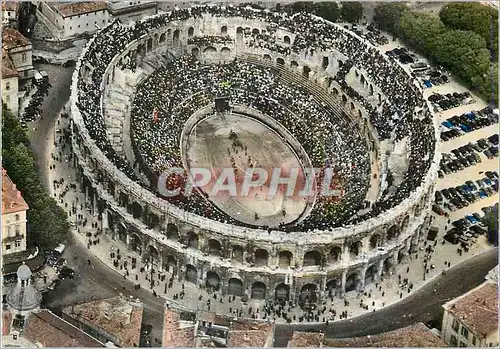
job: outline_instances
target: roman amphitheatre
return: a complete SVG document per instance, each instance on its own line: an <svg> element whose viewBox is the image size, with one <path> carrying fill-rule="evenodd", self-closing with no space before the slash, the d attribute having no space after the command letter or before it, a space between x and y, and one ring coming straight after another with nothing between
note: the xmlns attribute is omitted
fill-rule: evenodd
<svg viewBox="0 0 500 349"><path fill-rule="evenodd" d="M328 296L340 297L378 281L415 248L430 225L430 210L440 157L436 149L437 128L420 89L399 64L347 29L309 14L290 15L247 8L204 5L152 16L126 26L117 21L100 30L89 42L76 65L71 92L71 116L73 124L73 150L77 158L81 184L97 207L107 231L158 269L174 271L177 279L231 295L270 300L313 300ZM287 195L285 188L270 196L268 184L246 195L208 195L209 188L198 188L190 194L165 197L158 188L158 178L170 168L183 168L186 172L193 167L207 168L214 173L225 167L235 169L238 183L251 168L282 168L287 175L293 167L303 172L310 168L331 169L333 188L342 189L342 196L334 198L313 193L307 196ZM183 188L185 175L169 177L169 188Z"/></svg>

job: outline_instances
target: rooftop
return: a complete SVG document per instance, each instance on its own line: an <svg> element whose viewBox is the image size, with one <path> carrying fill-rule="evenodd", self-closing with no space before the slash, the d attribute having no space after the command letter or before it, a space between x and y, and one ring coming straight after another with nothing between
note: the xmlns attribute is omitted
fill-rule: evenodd
<svg viewBox="0 0 500 349"><path fill-rule="evenodd" d="M122 347L133 347L139 345L141 326L143 314L143 310L142 303L129 301L121 296L108 299L100 300L67 307L62 310L64 314L76 320L99 328L117 339L118 343L115 343Z"/></svg>
<svg viewBox="0 0 500 349"><path fill-rule="evenodd" d="M29 208L22 196L20 191L18 190L16 186L9 177L6 170L2 168L3 175L2 186L2 214L8 214L26 210Z"/></svg>
<svg viewBox="0 0 500 349"><path fill-rule="evenodd" d="M2 10L7 11L16 11L17 9L18 2L6 1L2 1Z"/></svg>
<svg viewBox="0 0 500 349"><path fill-rule="evenodd" d="M77 15L85 14L86 13L95 12L103 10L107 8L107 2L99 2L69 2L49 3L54 8L64 17L69 17Z"/></svg>
<svg viewBox="0 0 500 349"><path fill-rule="evenodd" d="M25 326L24 337L33 343L39 343L45 347L104 347L103 344L84 332L47 310L42 310L38 312L30 314Z"/></svg>
<svg viewBox="0 0 500 349"><path fill-rule="evenodd" d="M370 336L347 338L325 338L324 342L324 346L329 347L447 347L446 343L443 341L426 327L423 323L418 323L414 325L392 331Z"/></svg>
<svg viewBox="0 0 500 349"><path fill-rule="evenodd" d="M14 77L18 77L18 73L11 59L8 55L6 51L2 48L2 79Z"/></svg>
<svg viewBox="0 0 500 349"><path fill-rule="evenodd" d="M323 343L324 337L324 333L306 332L302 332L294 331L292 337L289 342L289 347L299 348L310 347L321 347Z"/></svg>
<svg viewBox="0 0 500 349"><path fill-rule="evenodd" d="M195 322L191 323L181 322L180 318L180 314L171 309L167 307L164 312L163 332L162 345L164 347L191 347L195 346L195 328L194 330Z"/></svg>
<svg viewBox="0 0 500 349"><path fill-rule="evenodd" d="M489 282L486 282L465 294L446 303L444 306L454 317L464 325L478 337L483 338L489 334L498 330L498 290L497 285Z"/></svg>
<svg viewBox="0 0 500 349"><path fill-rule="evenodd" d="M268 342L273 337L274 325L270 323L238 321L234 321L231 325L228 336L227 343L227 347L266 347Z"/></svg>
<svg viewBox="0 0 500 349"><path fill-rule="evenodd" d="M4 50L9 50L30 45L29 40L24 37L18 30L12 28L6 27L2 29L2 46Z"/></svg>

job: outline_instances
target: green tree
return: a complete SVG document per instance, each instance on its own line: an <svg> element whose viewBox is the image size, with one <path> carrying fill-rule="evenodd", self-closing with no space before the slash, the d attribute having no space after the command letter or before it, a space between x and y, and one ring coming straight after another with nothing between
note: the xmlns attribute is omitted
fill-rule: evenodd
<svg viewBox="0 0 500 349"><path fill-rule="evenodd" d="M3 157L2 165L6 169L9 176L21 192L29 207L27 216L28 224L28 244L35 244L43 249L49 249L53 248L68 238L70 229L66 214L63 209L58 206L55 200L48 195L44 190L38 177L33 154L29 146L28 137L16 118L3 106L2 141L3 146L2 153Z"/></svg>
<svg viewBox="0 0 500 349"><path fill-rule="evenodd" d="M340 10L336 2L322 2L315 4L314 13L318 16L322 17L326 20L333 22L337 22L339 20L340 16Z"/></svg>
<svg viewBox="0 0 500 349"><path fill-rule="evenodd" d="M488 232L488 239L489 243L494 245L497 246L498 244L498 207L496 204L491 211L490 211L483 217L482 222L487 228Z"/></svg>
<svg viewBox="0 0 500 349"><path fill-rule="evenodd" d="M301 2L296 2L290 5L291 10L292 10L293 13L305 11L303 12L310 12L310 13L314 12L314 3L311 1L299 1Z"/></svg>
<svg viewBox="0 0 500 349"><path fill-rule="evenodd" d="M495 57L498 51L498 12L489 6L476 2L455 2L453 3L449 3L442 7L439 15L444 24L450 28L460 30L470 30L481 36L485 41L487 46Z"/></svg>
<svg viewBox="0 0 500 349"><path fill-rule="evenodd" d="M471 31L449 30L437 37L439 44L435 46L434 57L437 62L447 68L461 79L469 86L475 88L479 88L483 79L487 76L489 67L490 56L485 44L484 39L480 36Z"/></svg>
<svg viewBox="0 0 500 349"><path fill-rule="evenodd" d="M431 54L439 44L438 37L447 31L446 27L437 17L424 13L419 13L407 11L402 14L399 26L402 38L410 45L425 55Z"/></svg>
<svg viewBox="0 0 500 349"><path fill-rule="evenodd" d="M375 7L374 21L379 27L379 28L392 34L396 34L399 33L399 26L400 20L404 12L409 11L408 7L405 3L399 2L389 2L387 3L381 3Z"/></svg>
<svg viewBox="0 0 500 349"><path fill-rule="evenodd" d="M343 20L350 23L357 23L363 16L363 7L361 2L343 2L342 5L341 10L341 14L342 20Z"/></svg>
<svg viewBox="0 0 500 349"><path fill-rule="evenodd" d="M498 105L499 88L498 73L499 75L498 68L498 63L493 63L490 67L486 75L481 79L480 85L478 89L479 94L487 101L496 105Z"/></svg>

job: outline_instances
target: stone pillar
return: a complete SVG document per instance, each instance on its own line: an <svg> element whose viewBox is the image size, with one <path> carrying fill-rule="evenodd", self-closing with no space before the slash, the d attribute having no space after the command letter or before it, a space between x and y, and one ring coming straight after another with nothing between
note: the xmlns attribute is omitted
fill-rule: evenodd
<svg viewBox="0 0 500 349"><path fill-rule="evenodd" d="M85 204L87 204L89 197L89 191L88 187L84 182L84 188L85 200Z"/></svg>
<svg viewBox="0 0 500 349"><path fill-rule="evenodd" d="M396 250L397 251L393 251L391 258L391 272L394 272L396 267L397 264L398 266L398 251Z"/></svg>
<svg viewBox="0 0 500 349"><path fill-rule="evenodd" d="M349 246L345 244L342 248L343 248L342 253L342 260L345 261L349 261L350 259L350 251Z"/></svg>
<svg viewBox="0 0 500 349"><path fill-rule="evenodd" d="M384 259L381 259L380 261L379 259L378 266L376 280L377 283L380 282L382 275L384 264Z"/></svg>
<svg viewBox="0 0 500 349"><path fill-rule="evenodd" d="M358 275L357 291L363 291L365 286L365 279L367 267L365 264Z"/></svg>
<svg viewBox="0 0 500 349"><path fill-rule="evenodd" d="M109 228L108 223L108 212L107 208L104 208L103 212L102 212L101 229L104 231Z"/></svg>
<svg viewBox="0 0 500 349"><path fill-rule="evenodd" d="M326 289L327 280L327 276L326 275L322 277L319 293L322 297L320 298L326 298L328 295Z"/></svg>
<svg viewBox="0 0 500 349"><path fill-rule="evenodd" d="M346 288L347 272L348 272L346 268L342 273L342 277L340 291L340 297L344 297L346 292Z"/></svg>
<svg viewBox="0 0 500 349"><path fill-rule="evenodd" d="M93 188L92 193L92 215L94 215L98 214L97 197L96 189L95 191Z"/></svg>

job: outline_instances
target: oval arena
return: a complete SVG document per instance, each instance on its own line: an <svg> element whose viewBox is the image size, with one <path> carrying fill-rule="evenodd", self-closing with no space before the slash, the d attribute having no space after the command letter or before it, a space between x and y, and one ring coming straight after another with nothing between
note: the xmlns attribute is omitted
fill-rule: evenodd
<svg viewBox="0 0 500 349"><path fill-rule="evenodd" d="M234 7L200 6L153 16L126 26L116 21L101 30L89 41L78 62L73 78L71 95L72 143L80 183L93 213L98 216L106 233L127 245L127 249L140 254L154 269L166 271L178 280L226 294L269 300L314 301L325 297L342 297L348 292L363 290L366 285L377 282L408 256L426 236L430 221L429 214L439 162L436 139L437 129L419 87L397 63L357 36L341 27L311 15L297 14L291 17L281 13ZM336 185L344 194L335 200L314 195L303 201L283 196L244 198L207 197L201 189L186 197L166 198L159 194L157 184L159 176L170 167L187 167L195 165L214 168L231 166L243 170L248 166L296 166L334 169ZM230 110L216 111L215 99L223 99L229 103Z"/></svg>

